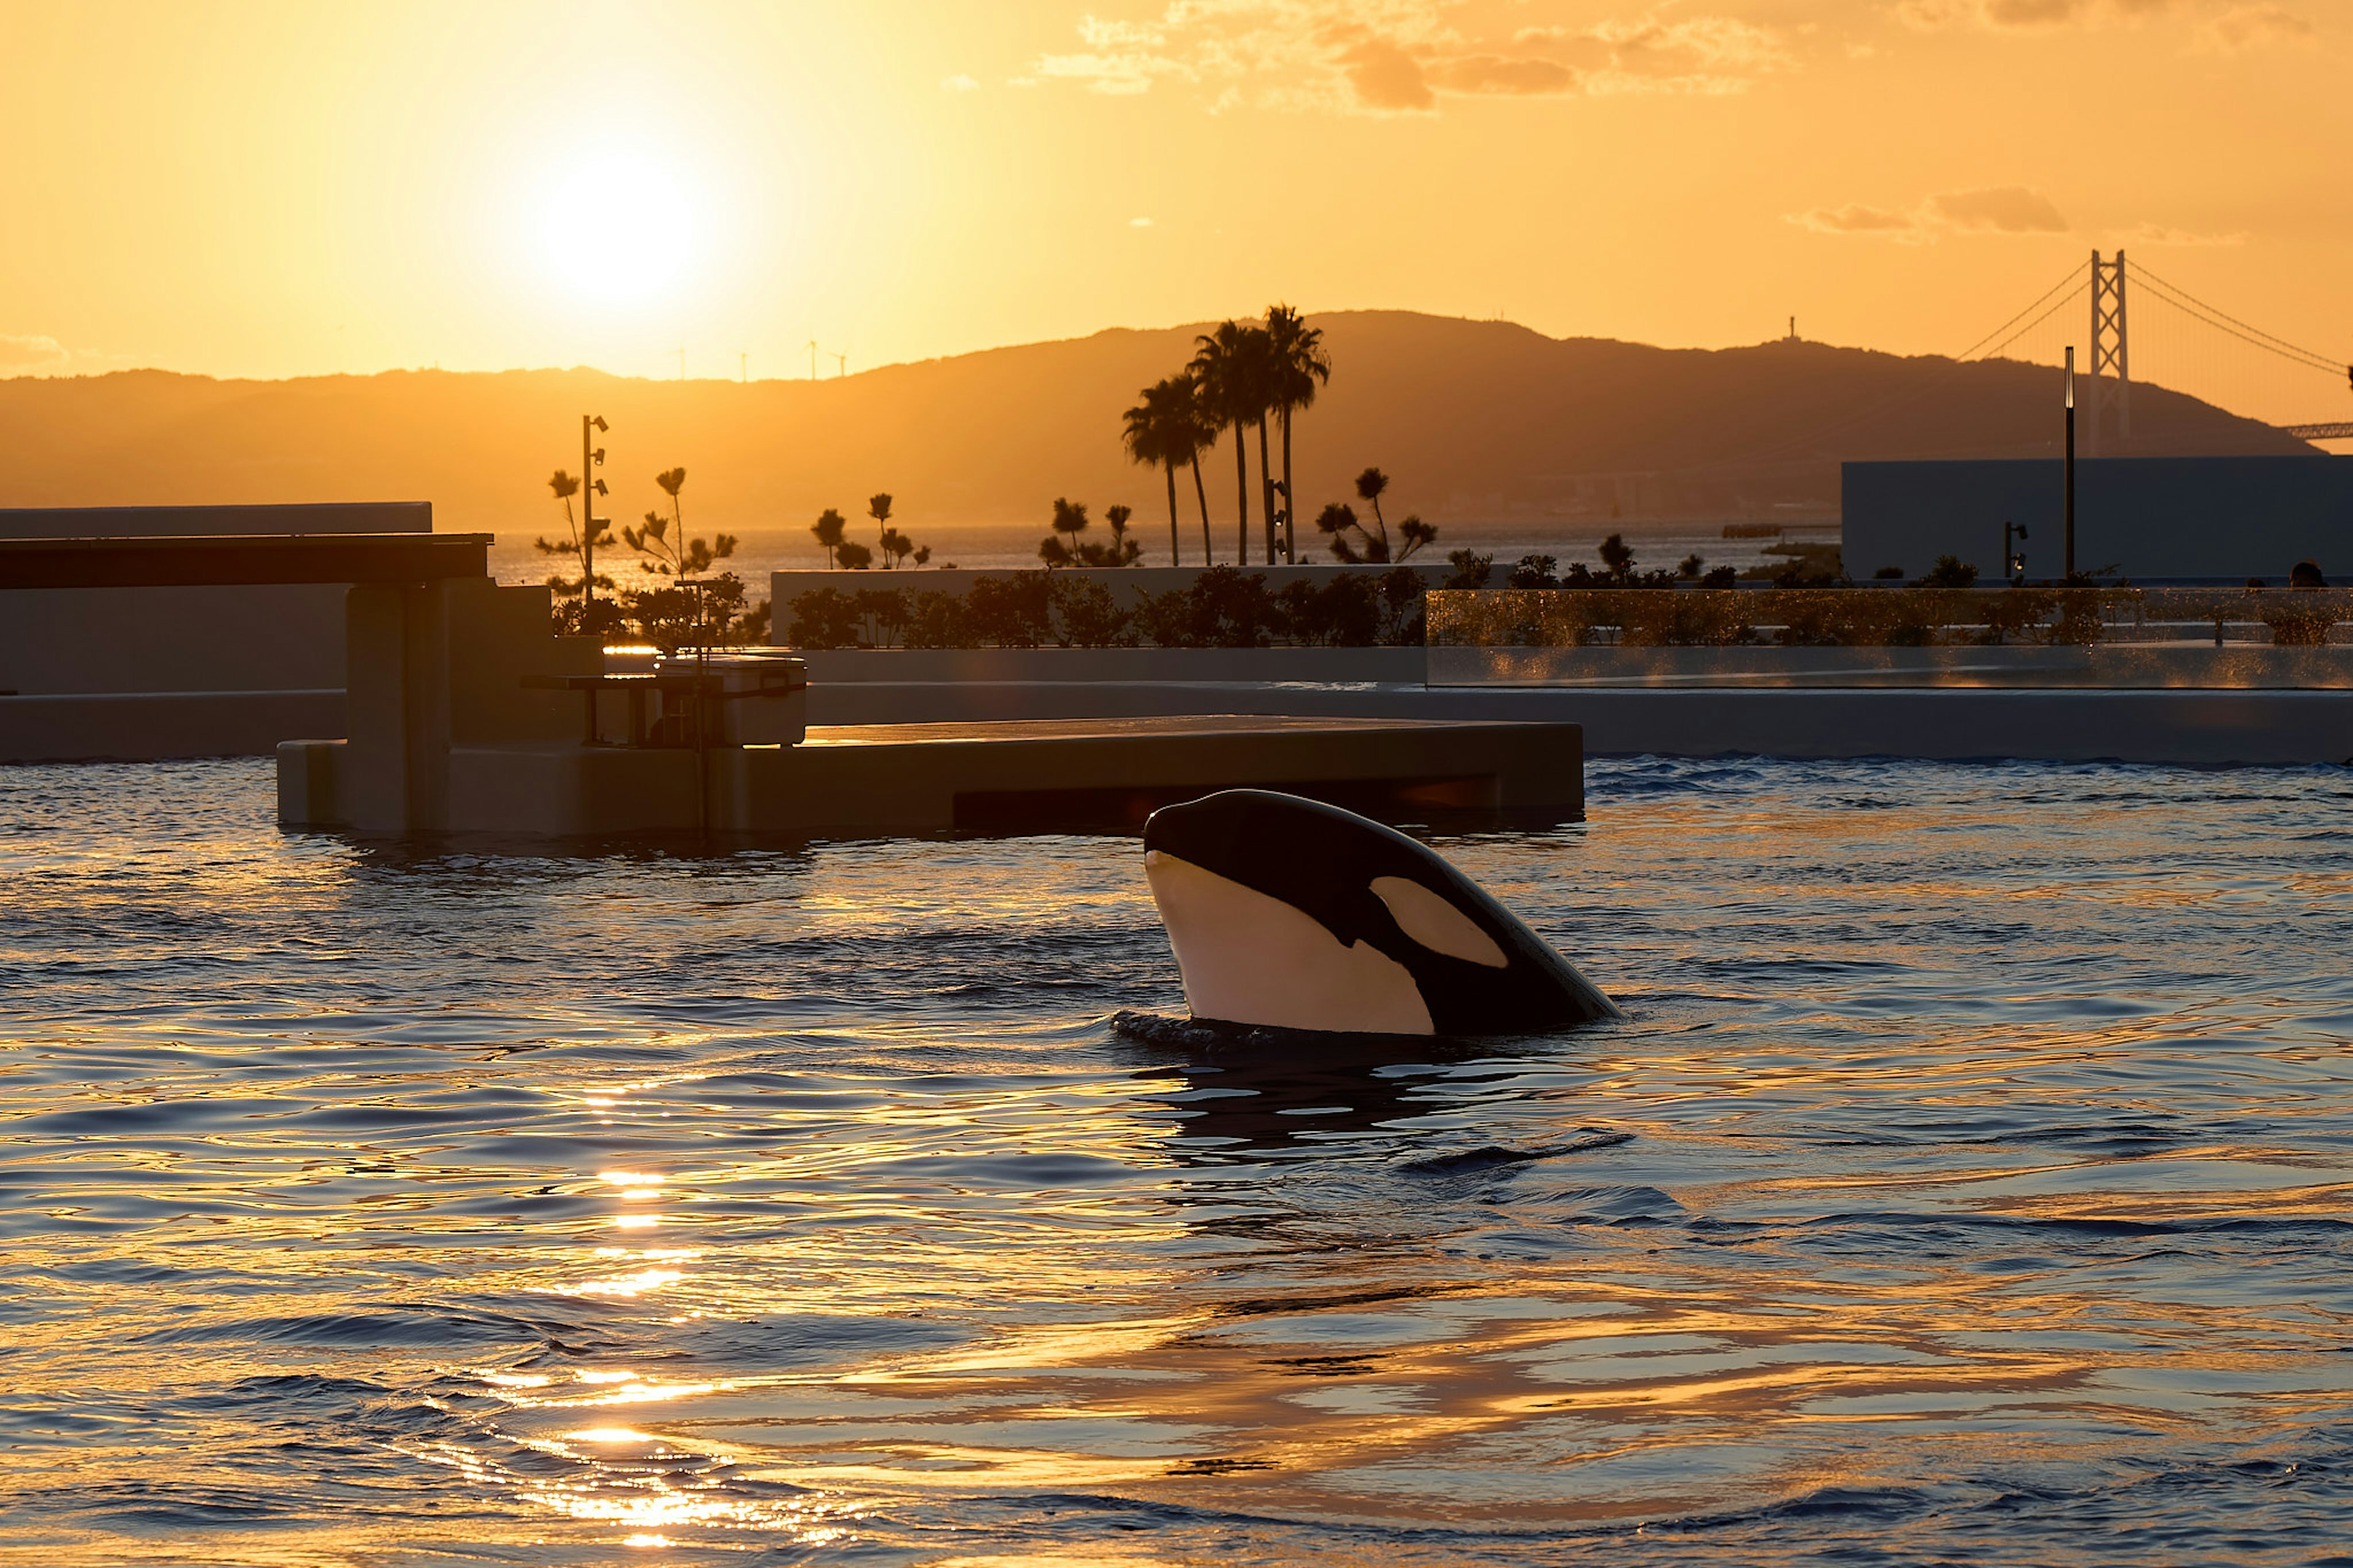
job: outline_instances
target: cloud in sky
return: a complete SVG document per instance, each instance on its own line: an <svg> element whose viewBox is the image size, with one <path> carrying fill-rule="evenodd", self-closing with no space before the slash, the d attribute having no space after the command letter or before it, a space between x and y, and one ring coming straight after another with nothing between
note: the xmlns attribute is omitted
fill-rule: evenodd
<svg viewBox="0 0 2353 1568"><path fill-rule="evenodd" d="M944 89L951 91L966 92L977 90L980 84L975 78L965 74L958 74L943 79L940 85Z"/></svg>
<svg viewBox="0 0 2353 1568"><path fill-rule="evenodd" d="M2160 224L2142 224L2116 237L2119 242L2139 246L2189 247L2234 247L2244 244L2247 237L2242 232L2210 234L2186 230Z"/></svg>
<svg viewBox="0 0 2353 1568"><path fill-rule="evenodd" d="M1895 12L1908 25L1928 31L1952 27L1976 27L1998 30L2023 30L2137 21L2176 9L2181 0L1900 0Z"/></svg>
<svg viewBox="0 0 2353 1568"><path fill-rule="evenodd" d="M59 369L72 356L58 339L45 335L18 335L0 334L0 374Z"/></svg>
<svg viewBox="0 0 2353 1568"><path fill-rule="evenodd" d="M2318 30L2312 19L2276 4L2239 5L2211 18L2201 30L2200 41L2215 52L2235 53L2275 43L2299 44L2312 41Z"/></svg>
<svg viewBox="0 0 2353 1568"><path fill-rule="evenodd" d="M2319 30L2312 18L2275 0L1896 0L1895 14L1912 27L1931 31L1956 28L2021 32L2136 25L2163 17L2202 18L2196 35L2197 47L2229 54L2275 43L2300 43L2313 38Z"/></svg>
<svg viewBox="0 0 2353 1568"><path fill-rule="evenodd" d="M2026 187L2006 186L1937 193L1906 208L1852 203L1786 215L1786 221L1820 234L1884 239L1905 245L1927 245L1954 235L2050 235L2074 232L2073 226L2047 195ZM2206 233L2155 223L2142 223L2127 228L2095 227L2085 232L2096 244L2160 247L2237 247L2247 241L2242 232Z"/></svg>
<svg viewBox="0 0 2353 1568"><path fill-rule="evenodd" d="M1918 214L1855 204L1835 208L1817 208L1802 214L1789 215L1789 221L1821 233L1878 235L1908 239L1920 231Z"/></svg>
<svg viewBox="0 0 2353 1568"><path fill-rule="evenodd" d="M1936 219L1958 230L1988 230L2002 233L2064 233L2070 226L2046 196L2022 187L2001 187L1941 194L1930 197L1926 205Z"/></svg>
<svg viewBox="0 0 2353 1568"><path fill-rule="evenodd" d="M1181 82L1208 91L1214 107L1254 106L1372 113L1429 113L1446 97L1598 95L1641 92L1721 93L1743 91L1757 77L1791 63L1781 37L1767 27L1723 16L1669 16L1663 9L1639 16L1559 26L1528 23L1505 35L1466 32L1462 0L1173 0L1156 22L1082 20L1080 51L1044 56L1033 68L1035 76L1076 82L1102 94L1140 93L1160 81Z"/></svg>
<svg viewBox="0 0 2353 1568"><path fill-rule="evenodd" d="M1908 244L1930 244L1947 233L2046 234L2069 232L2070 225L2047 196L2025 187L2010 186L1949 192L1931 195L1909 210L1855 204L1788 215L1789 221L1819 233L1881 237Z"/></svg>

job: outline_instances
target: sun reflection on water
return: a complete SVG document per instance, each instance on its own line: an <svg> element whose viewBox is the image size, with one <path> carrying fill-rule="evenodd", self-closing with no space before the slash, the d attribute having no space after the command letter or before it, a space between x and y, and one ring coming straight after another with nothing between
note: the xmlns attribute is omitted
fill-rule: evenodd
<svg viewBox="0 0 2353 1568"><path fill-rule="evenodd" d="M0 800L41 826L0 915L0 1329L13 1357L0 1433L7 1523L121 1557L159 1516L224 1561L398 1561L462 1544L489 1557L973 1561L1518 1561L1534 1531L1552 1549L1746 1563L1810 1562L1825 1545L1917 1556L1964 1519L1989 1563L2060 1561L2085 1519L2159 1519L2188 1557L2287 1563L2324 1553L2276 1500L2353 1506L2353 862L2318 775L1598 763L1591 825L1458 839L1450 851L1630 1002L1630 1023L1565 1039L1310 1064L1177 1058L1113 1037L1105 1014L1178 1003L1128 846L1107 839L841 845L694 858L419 854L275 835L233 767L164 771L183 796L159 817L150 773L63 814L0 777Z"/></svg>

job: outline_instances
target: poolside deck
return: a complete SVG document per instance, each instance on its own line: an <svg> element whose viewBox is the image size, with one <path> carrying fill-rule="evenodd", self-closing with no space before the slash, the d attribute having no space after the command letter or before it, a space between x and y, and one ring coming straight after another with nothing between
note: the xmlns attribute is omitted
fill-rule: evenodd
<svg viewBox="0 0 2353 1568"><path fill-rule="evenodd" d="M1573 818L1583 812L1582 734L1576 724L1262 715L1197 715L814 726L801 746L692 749L541 744L450 747L447 787L433 821L377 822L347 807L350 749L338 741L295 741L280 747L280 820L288 826L392 828L561 836L705 831L730 835L1136 827L1155 806L1229 787L1276 787L1382 816L1419 816L1450 810L1512 810Z"/></svg>

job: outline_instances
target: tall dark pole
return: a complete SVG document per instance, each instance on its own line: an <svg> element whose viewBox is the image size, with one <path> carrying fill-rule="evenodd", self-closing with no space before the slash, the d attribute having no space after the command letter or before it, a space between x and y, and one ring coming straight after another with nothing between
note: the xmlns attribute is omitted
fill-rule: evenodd
<svg viewBox="0 0 2353 1568"><path fill-rule="evenodd" d="M2063 572L2072 580L2075 572L2076 461L2074 350L2071 345L2065 350L2064 396L2065 447L2063 467Z"/></svg>
<svg viewBox="0 0 2353 1568"><path fill-rule="evenodd" d="M593 557L596 524L595 516L596 498L591 454L592 442L591 425L592 416L584 415L582 420L583 446L582 473L583 513L582 563L584 600L581 632L591 635L595 620L593 614L595 577Z"/></svg>
<svg viewBox="0 0 2353 1568"><path fill-rule="evenodd" d="M596 516L596 497L607 489L602 481L596 479L594 470L604 463L605 451L593 448L592 430L604 431L610 428L599 416L584 415L582 478L583 512L582 559L584 597L581 629L584 635L595 635L594 597L594 552L596 531L603 520Z"/></svg>

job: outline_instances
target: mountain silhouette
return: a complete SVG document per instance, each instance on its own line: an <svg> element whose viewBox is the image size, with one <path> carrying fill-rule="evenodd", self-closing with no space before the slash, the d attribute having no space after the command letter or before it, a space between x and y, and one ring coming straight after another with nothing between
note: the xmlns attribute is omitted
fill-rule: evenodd
<svg viewBox="0 0 2353 1568"><path fill-rule="evenodd" d="M638 380L583 369L470 373L418 371L248 382L141 370L92 377L0 380L0 507L419 499L435 503L437 527L522 536L561 525L545 481L555 468L578 470L580 415L606 417L611 514L625 522L659 500L652 476L682 463L690 531L803 526L828 505L853 511L884 489L922 531L1047 518L1055 497L1132 504L1147 528L1166 510L1162 479L1124 460L1121 412L1188 357L1198 324L1002 348L813 381ZM1836 509L1841 459L2041 456L2059 449L2059 373L2013 361L1967 363L1786 340L1726 350L1671 350L1605 339L1552 339L1521 326L1394 310L1319 314L1335 368L1330 386L1296 425L1301 519L1351 493L1353 475L1376 464L1394 477L1387 510L1446 521L1785 515ZM2136 454L2313 453L2302 440L2155 384L2133 389ZM1230 530L1234 501L1233 456L1223 445L1202 459L1213 519Z"/></svg>

